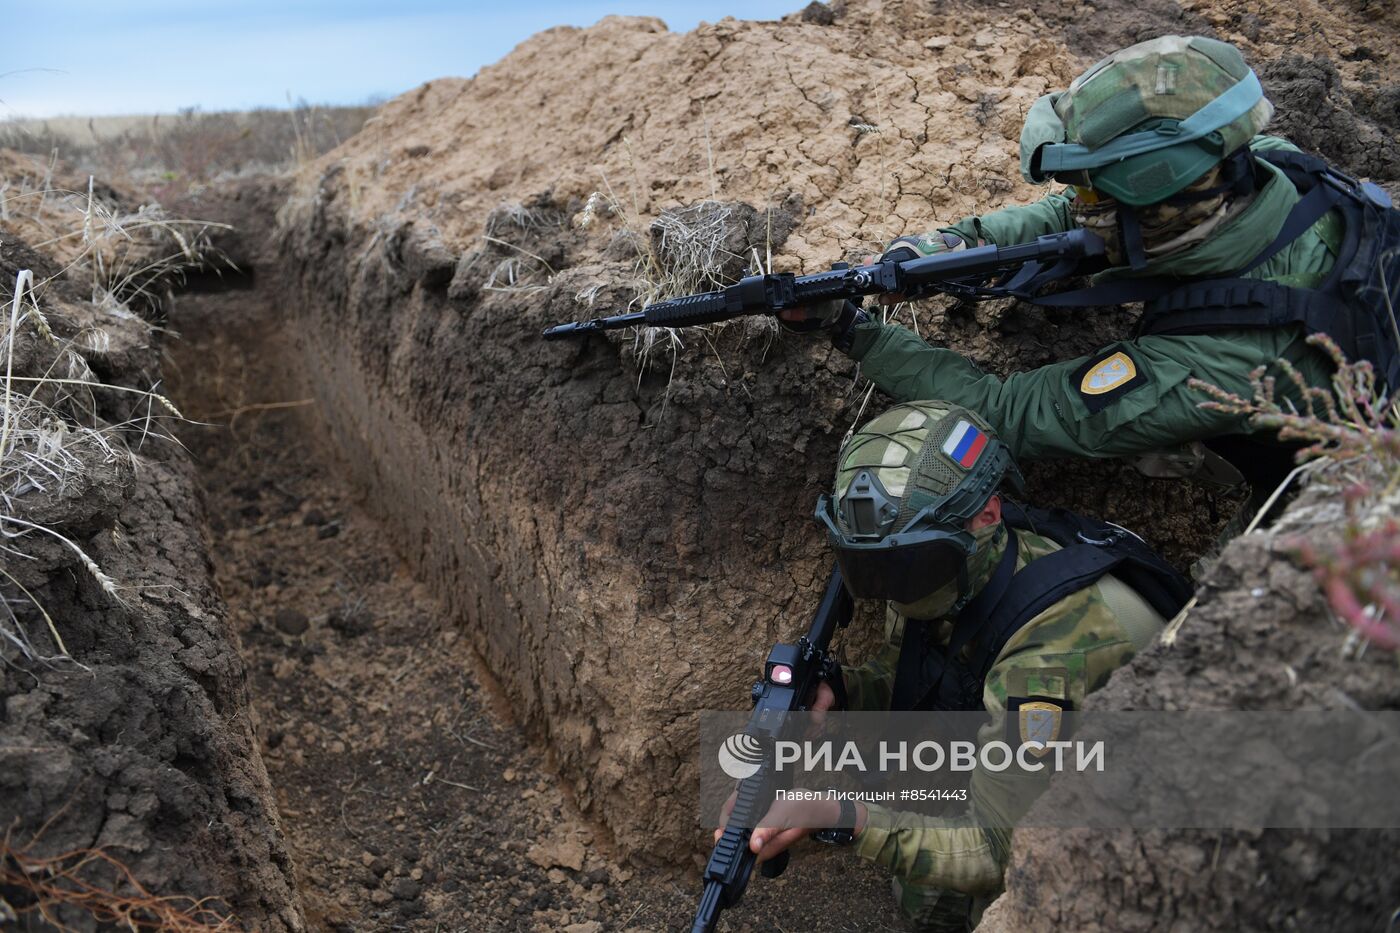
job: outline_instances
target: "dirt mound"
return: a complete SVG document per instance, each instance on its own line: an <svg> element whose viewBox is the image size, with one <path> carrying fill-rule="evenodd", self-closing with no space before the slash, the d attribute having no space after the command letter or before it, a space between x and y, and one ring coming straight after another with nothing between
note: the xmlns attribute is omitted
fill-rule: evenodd
<svg viewBox="0 0 1400 933"><path fill-rule="evenodd" d="M98 848L154 895L206 899L204 919L231 913L261 929L300 929L303 924L268 782L254 739L244 670L210 571L190 463L180 447L161 438L170 425L160 399L147 393L160 380L162 332L132 308L150 309L154 297L92 273L91 254L70 244L113 250L114 272L146 263L149 231L134 221L122 228L137 255L103 239L98 230L125 209L104 197L98 217L89 202L67 199L62 175L1 153L7 172L9 218L0 222L0 288L5 292L5 347L15 379L5 392L3 591L7 606L0 642L0 906L30 920L36 908L74 929L92 929L93 918L15 881L22 866L32 883L62 888L66 871L92 885L128 895L114 866L93 860ZM25 294L16 326L9 315L18 272L34 271L36 303ZM58 260L25 247L20 234L60 236Z"/></svg>
<svg viewBox="0 0 1400 933"><path fill-rule="evenodd" d="M1332 114L1307 142L1365 171L1394 171L1356 139L1395 139L1383 83L1395 84L1393 31L1353 11L1271 4L1078 4L1073 19L1090 30L1066 36L1067 16L1024 9L872 2L812 9L776 23L720 22L677 36L652 19L608 18L592 28L544 31L472 80L440 79L390 103L367 129L301 175L280 215L308 368L332 432L405 555L438 594L513 701L519 721L544 739L577 800L636 859L682 860L700 848L692 817L694 710L740 703L769 643L794 632L810 610L827 556L808 516L842 433L857 419L865 393L849 361L823 347L752 326L683 335L684 347L647 335L562 345L541 343L539 328L663 290L690 273L644 248L655 220L710 200L741 220L715 232L727 255L810 272L848 253L875 249L893 235L1040 194L1019 181L1017 140L1023 115L1037 95L1064 84L1086 63L1074 51L1163 22L1190 29L1200 22L1243 45L1299 106ZM1038 466L1032 477L1044 501L1078 507L1142 529L1182 564L1202 551L1230 510L1198 488L1144 480L1115 466ZM1003 304L970 309L934 301L911 322L1001 374L1083 351L1128 332L1130 321L1118 314L1045 314ZM1270 64L1287 50L1328 53L1333 65Z"/></svg>
<svg viewBox="0 0 1400 933"><path fill-rule="evenodd" d="M1259 832L1179 830L1146 833L1019 830L1006 894L983 922L988 933L1043 930L1146 931L1167 928L1180 917L1194 930L1384 930L1400 883L1400 868L1374 858L1376 851L1392 851L1400 841L1397 831L1306 832L1274 830ZM1296 566L1287 542L1299 535L1328 538L1345 522L1337 485L1319 485L1301 496L1274 528L1233 540L1201 588L1198 603L1172 641L1154 645L1086 702L1086 709L1394 709L1400 701L1393 654L1345 650L1343 633L1310 575ZM1065 789L1054 786L1035 806L1044 813L1069 805Z"/></svg>

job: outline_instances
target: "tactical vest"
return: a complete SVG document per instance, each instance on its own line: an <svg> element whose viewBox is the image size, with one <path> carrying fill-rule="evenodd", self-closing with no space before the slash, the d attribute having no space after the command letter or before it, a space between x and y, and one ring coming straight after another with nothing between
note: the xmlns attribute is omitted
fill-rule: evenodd
<svg viewBox="0 0 1400 933"><path fill-rule="evenodd" d="M1008 531L1005 551L987 584L958 613L947 645L932 644L935 623L906 619L894 684L891 708L895 710L982 710L985 679L1007 642L1031 620L1057 602L1111 574L1137 592L1155 611L1167 619L1176 615L1193 594L1192 585L1133 533L1115 525L1081 516L1061 509L1036 509L1003 502L1003 519ZM1017 572L1018 529L1041 535L1060 545L1060 550L1033 560Z"/></svg>
<svg viewBox="0 0 1400 933"><path fill-rule="evenodd" d="M1162 277L1114 281L1061 293L1025 298L1041 306L1076 307L1144 302L1137 336L1206 334L1220 331L1301 325L1307 334L1326 333L1350 360L1368 360L1392 394L1400 389L1400 334L1395 309L1400 308L1400 214L1384 191L1371 182L1358 182L1313 155L1278 150L1252 153L1283 171L1302 196L1289 213L1274 240L1233 276L1196 280ZM1269 261L1332 210L1342 215L1344 233L1334 265L1323 282L1311 289L1243 276ZM1237 467L1255 490L1272 490L1293 470L1296 446L1253 435L1233 435L1208 439L1205 444Z"/></svg>
<svg viewBox="0 0 1400 933"><path fill-rule="evenodd" d="M1309 334L1326 333L1351 360L1369 360L1392 390L1400 387L1400 335L1395 316L1400 300L1400 215L1385 192L1373 183L1356 181L1316 157L1297 152L1273 151L1255 154L1283 171L1303 196L1290 212L1274 241L1233 277L1195 281L1178 285L1146 303L1140 325L1140 334L1195 334L1234 329L1302 325ZM1300 288L1241 276L1263 264L1306 232L1330 210L1338 210L1344 222L1344 235L1336 261L1326 279L1315 288Z"/></svg>

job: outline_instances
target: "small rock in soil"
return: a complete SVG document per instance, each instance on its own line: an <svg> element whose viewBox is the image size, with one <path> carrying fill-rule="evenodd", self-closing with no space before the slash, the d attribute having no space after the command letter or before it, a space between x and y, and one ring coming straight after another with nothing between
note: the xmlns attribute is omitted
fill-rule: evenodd
<svg viewBox="0 0 1400 933"><path fill-rule="evenodd" d="M335 610L328 617L328 625L334 630L347 637L352 638L368 633L373 627L373 618L369 611L363 608L351 611Z"/></svg>
<svg viewBox="0 0 1400 933"><path fill-rule="evenodd" d="M311 509L303 516L303 524L309 526L321 526L326 524L327 520L325 514L318 509Z"/></svg>
<svg viewBox="0 0 1400 933"><path fill-rule="evenodd" d="M288 608L281 608L275 613L273 621L277 628L285 634L292 636L299 636L307 630L309 623L307 616L299 610Z"/></svg>
<svg viewBox="0 0 1400 933"><path fill-rule="evenodd" d="M323 540L335 537L340 533L340 526L339 522L335 522L321 526L316 536Z"/></svg>
<svg viewBox="0 0 1400 933"><path fill-rule="evenodd" d="M418 898L422 891L422 885L418 882L408 878L400 878L393 883L390 889L394 897L404 900L412 900Z"/></svg>
<svg viewBox="0 0 1400 933"><path fill-rule="evenodd" d="M602 925L599 921L587 921L585 922L571 924L563 928L563 933L601 933Z"/></svg>
<svg viewBox="0 0 1400 933"><path fill-rule="evenodd" d="M390 870L390 863L385 859L381 857L372 857L368 866L373 874L380 877L384 876Z"/></svg>
<svg viewBox="0 0 1400 933"><path fill-rule="evenodd" d="M583 868L585 849L577 838L560 836L530 847L526 857L533 863L543 868L550 868L556 866L578 871Z"/></svg>

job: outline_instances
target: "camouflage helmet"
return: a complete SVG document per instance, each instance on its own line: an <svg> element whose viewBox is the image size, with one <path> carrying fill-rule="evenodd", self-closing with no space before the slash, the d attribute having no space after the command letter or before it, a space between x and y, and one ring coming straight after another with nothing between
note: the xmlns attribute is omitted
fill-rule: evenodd
<svg viewBox="0 0 1400 933"><path fill-rule="evenodd" d="M976 549L975 537L966 528L1005 479L1019 488L1023 480L1008 450L980 415L947 401L918 401L898 405L866 423L846 440L839 454L833 494L820 499L816 517L826 527L849 589L854 595L913 603L965 573L967 559Z"/></svg>
<svg viewBox="0 0 1400 933"><path fill-rule="evenodd" d="M1151 205L1177 194L1231 154L1245 146L1268 122L1274 112L1257 78L1237 48L1227 43L1202 37L1165 36L1131 46L1103 59L1072 82L1068 90L1041 98L1032 106L1021 136L1022 175L1029 181L1041 184L1052 177L1063 183L1090 187L1131 206Z"/></svg>

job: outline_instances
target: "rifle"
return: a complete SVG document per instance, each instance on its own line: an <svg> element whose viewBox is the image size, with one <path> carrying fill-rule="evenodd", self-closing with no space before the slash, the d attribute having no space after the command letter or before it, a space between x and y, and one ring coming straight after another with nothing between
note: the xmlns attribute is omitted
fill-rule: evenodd
<svg viewBox="0 0 1400 933"><path fill-rule="evenodd" d="M557 339L631 326L676 327L715 323L747 315L769 314L831 300L859 298L874 294L902 294L911 299L936 291L972 300L1001 297L1015 297L1032 300L1042 286L1078 272L1083 262L1104 256L1104 243L1096 234L1078 228L1068 232L1044 235L1031 242L1007 246L990 245L906 260L883 260L855 267L840 261L830 271L802 276L786 273L751 275L721 290L679 297L648 305L641 311L552 326L543 330L544 339Z"/></svg>
<svg viewBox="0 0 1400 933"><path fill-rule="evenodd" d="M766 740L765 760L756 773L738 782L735 803L719 840L715 844L703 874L704 889L692 924L692 933L711 933L722 910L737 906L747 887L757 857L748 847L753 829L772 803L776 786L771 758L772 741L784 736L790 725L790 713L806 710L807 698L820 680L830 679L838 691L838 705L844 705L838 665L828 648L836 631L849 623L854 605L837 567L833 567L820 603L808 631L794 644L776 643L765 662L764 673L750 691L754 706L745 734ZM760 872L767 877L778 877L789 863L787 851L763 864Z"/></svg>

